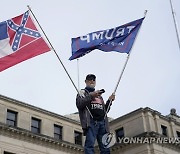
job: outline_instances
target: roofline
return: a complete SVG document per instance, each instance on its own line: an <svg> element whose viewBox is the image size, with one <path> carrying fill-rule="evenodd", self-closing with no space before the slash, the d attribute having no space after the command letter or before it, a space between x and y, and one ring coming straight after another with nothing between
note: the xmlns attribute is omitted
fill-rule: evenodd
<svg viewBox="0 0 180 154"><path fill-rule="evenodd" d="M61 115L51 112L41 108L37 107L21 101L5 96L0 94L0 99L3 100L4 100L17 105L28 108L32 110L34 110L42 113L45 114L58 118L59 118L66 121L71 122L75 124L80 125L80 122L77 121Z"/></svg>
<svg viewBox="0 0 180 154"><path fill-rule="evenodd" d="M0 99L4 100L9 102L20 106L29 108L29 109L37 111L48 115L51 116L62 119L63 120L74 123L75 124L80 125L80 122L73 119L69 118L65 116L60 115L56 113L51 112L46 110L23 102L6 96L0 94ZM117 122L117 121L122 120L131 116L138 113L142 112L146 112L148 111L152 113L157 115L167 121L173 121L178 125L180 125L180 122L177 121L173 118L162 115L161 113L148 107L144 107L146 108L139 108L133 111L122 116L112 120L112 121L109 122L110 125Z"/></svg>
<svg viewBox="0 0 180 154"><path fill-rule="evenodd" d="M115 119L110 122L109 121L110 125L117 122L118 121L122 120L129 117L132 117L132 115L144 112L148 112L148 111L152 113L153 115L157 115L161 118L167 121L173 121L175 124L180 125L180 122L176 121L174 118L162 115L161 113L148 107L144 107L146 108L140 108L131 112L120 117Z"/></svg>

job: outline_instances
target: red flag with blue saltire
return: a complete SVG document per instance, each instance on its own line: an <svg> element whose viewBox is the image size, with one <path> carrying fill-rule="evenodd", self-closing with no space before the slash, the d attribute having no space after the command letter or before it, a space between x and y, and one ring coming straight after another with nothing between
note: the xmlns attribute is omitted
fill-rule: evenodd
<svg viewBox="0 0 180 154"><path fill-rule="evenodd" d="M39 55L47 52L50 51L50 48L43 38L37 29L30 16L29 10L23 14L15 17L9 20L2 22L0 22L0 72L21 62Z"/></svg>

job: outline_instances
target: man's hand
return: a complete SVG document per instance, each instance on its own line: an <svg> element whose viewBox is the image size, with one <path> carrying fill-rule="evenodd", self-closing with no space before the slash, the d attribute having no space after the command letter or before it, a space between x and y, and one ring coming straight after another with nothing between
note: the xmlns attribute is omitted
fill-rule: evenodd
<svg viewBox="0 0 180 154"><path fill-rule="evenodd" d="M109 99L111 102L115 100L115 94L113 93L109 98Z"/></svg>
<svg viewBox="0 0 180 154"><path fill-rule="evenodd" d="M94 98L100 96L101 94L100 90L96 90L98 91L90 92L90 95L94 97Z"/></svg>

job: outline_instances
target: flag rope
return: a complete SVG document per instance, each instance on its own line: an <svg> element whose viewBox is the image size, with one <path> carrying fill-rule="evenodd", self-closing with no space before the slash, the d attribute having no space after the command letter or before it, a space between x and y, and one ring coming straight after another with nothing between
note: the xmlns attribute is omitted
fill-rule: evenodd
<svg viewBox="0 0 180 154"><path fill-rule="evenodd" d="M177 23L175 14L176 14L173 7L172 0L170 0L171 10L172 14L175 27L177 39L179 47L179 51L180 49L180 40L179 33L178 24Z"/></svg>
<svg viewBox="0 0 180 154"><path fill-rule="evenodd" d="M72 79L66 68L62 62L59 56L51 43L47 36L45 32L42 28L40 24L34 14L29 5L27 6L32 15L36 21L41 30L46 38L46 39L51 47L55 54L62 66L68 76L68 77L73 85L77 92L79 93L78 89Z"/></svg>

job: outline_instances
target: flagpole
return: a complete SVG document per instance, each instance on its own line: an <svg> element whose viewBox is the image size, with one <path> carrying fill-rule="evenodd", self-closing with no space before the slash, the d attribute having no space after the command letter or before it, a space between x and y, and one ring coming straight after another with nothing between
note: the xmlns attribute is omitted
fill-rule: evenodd
<svg viewBox="0 0 180 154"><path fill-rule="evenodd" d="M79 68L79 59L77 59L77 72L78 84L78 88L80 91L80 78L79 75L80 77Z"/></svg>
<svg viewBox="0 0 180 154"><path fill-rule="evenodd" d="M176 19L175 12L173 7L172 0L170 0L171 9L173 17L173 19L175 27L177 39L178 41L179 49L180 51L180 39L179 34L178 25Z"/></svg>
<svg viewBox="0 0 180 154"><path fill-rule="evenodd" d="M130 56L132 49L131 50L128 55L127 57L124 65L121 73L119 77L118 81L116 85L113 93L111 94L115 95L116 92L122 77L127 64L130 57ZM108 103L108 107L105 114L104 119L107 115L107 111L108 112L113 100L110 100L109 105ZM146 18L147 10L145 10L144 14L144 18L145 16ZM133 44L134 46L137 37L136 37L134 42ZM138 32L139 34L139 31Z"/></svg>
<svg viewBox="0 0 180 154"><path fill-rule="evenodd" d="M72 79L64 65L61 60L59 56L51 43L46 34L42 28L40 24L32 11L29 5L27 5L28 8L31 13L36 21L41 30L46 38L46 39L50 45L55 54L62 66L69 78L74 87L78 93L79 93L78 89Z"/></svg>

